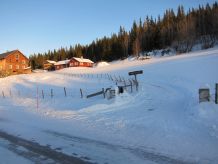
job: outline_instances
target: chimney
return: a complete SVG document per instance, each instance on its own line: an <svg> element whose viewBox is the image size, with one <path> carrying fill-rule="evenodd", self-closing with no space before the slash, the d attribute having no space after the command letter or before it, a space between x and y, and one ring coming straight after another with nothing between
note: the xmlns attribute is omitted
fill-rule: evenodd
<svg viewBox="0 0 218 164"><path fill-rule="evenodd" d="M83 59L83 56L81 56L81 59Z"/></svg>

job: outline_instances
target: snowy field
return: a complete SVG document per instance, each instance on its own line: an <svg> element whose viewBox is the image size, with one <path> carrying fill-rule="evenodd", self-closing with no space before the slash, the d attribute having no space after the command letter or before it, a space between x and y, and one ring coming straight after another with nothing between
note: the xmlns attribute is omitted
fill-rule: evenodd
<svg viewBox="0 0 218 164"><path fill-rule="evenodd" d="M38 157L35 149L31 149L23 143L38 143L38 149L44 146L48 147L49 151L54 151L81 159L86 162L119 164L134 163L138 164L143 163L217 163L218 159L218 105L214 104L215 90L215 83L218 83L218 48L168 57L163 57L140 61L130 59L106 64L100 64L94 68L69 68L55 72L35 73L28 75L19 75L0 79L1 88L0 107L0 158L2 163L51 163L55 161L51 156L38 152ZM125 79L126 84L130 78L128 71L143 70L143 74L138 76L139 84L138 93L133 86L133 93L128 90L112 99L105 98L101 95L87 99L87 95L109 87L117 88L115 82L108 78L108 75L114 79ZM199 87L209 87L211 91L211 102L198 104L198 91ZM4 133L23 139L22 142L15 143L14 139L9 139ZM83 93L83 98L81 98L80 88ZM64 86L67 92L65 97Z"/></svg>

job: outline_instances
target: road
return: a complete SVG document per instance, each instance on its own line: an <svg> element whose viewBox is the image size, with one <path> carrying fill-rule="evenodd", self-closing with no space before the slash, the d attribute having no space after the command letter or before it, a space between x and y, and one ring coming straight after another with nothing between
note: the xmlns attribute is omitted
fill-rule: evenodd
<svg viewBox="0 0 218 164"><path fill-rule="evenodd" d="M51 149L49 146L43 146L35 142L26 140L21 138L17 136L14 136L2 131L0 131L0 140L5 140L9 142L10 143L6 148L16 154L25 158L34 163L52 163L75 164L89 164L90 162L85 161L76 157L70 156L61 152L59 152L56 150ZM19 148L21 147L25 148L23 149Z"/></svg>
<svg viewBox="0 0 218 164"><path fill-rule="evenodd" d="M19 137L20 136L15 136L2 131L0 131L0 140L4 140L10 143L6 148L16 154L25 158L34 163L48 163L79 164L88 164L92 162L89 162L89 161L65 154L57 150L52 149L48 146L43 146L36 142L27 140ZM70 136L70 135L48 130L43 132L47 133L49 135L53 135L53 136L61 138L64 140L69 140L73 143L77 142L84 146L84 143L88 147L92 146L97 148L97 150L100 146L105 152L112 151L118 152L121 151L126 151L137 156L145 161L151 161L152 163L175 164L190 164L195 162L187 161L183 161L183 160L170 157L157 153L147 151L141 148L132 148L119 145L115 145L104 142L92 140L90 139L77 137L75 136ZM22 147L23 149L19 148ZM88 156L87 159L89 160Z"/></svg>

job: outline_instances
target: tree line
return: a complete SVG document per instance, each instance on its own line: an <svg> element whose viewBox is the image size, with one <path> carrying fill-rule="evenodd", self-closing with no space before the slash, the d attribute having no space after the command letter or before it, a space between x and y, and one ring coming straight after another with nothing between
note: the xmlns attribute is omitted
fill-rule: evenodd
<svg viewBox="0 0 218 164"><path fill-rule="evenodd" d="M180 4L176 12L172 9L166 10L162 18L159 16L155 18L147 16L145 20L134 21L130 31L125 30L125 28L121 26L118 33L114 33L109 37L105 37L98 39L87 45L75 44L77 45L46 52L30 55L30 61L33 69L39 68L43 68L43 64L45 60L51 60L58 61L72 58L73 57L81 57L88 58L96 62L104 60L105 61L110 61L127 58L130 55L138 56L142 53L145 53L157 49L162 49L173 48L178 53L190 52L194 44L200 44L202 49L213 47L217 40L218 36L218 3L215 2L211 5L207 4L204 6L201 5L197 8L192 8L185 12L184 7Z"/></svg>

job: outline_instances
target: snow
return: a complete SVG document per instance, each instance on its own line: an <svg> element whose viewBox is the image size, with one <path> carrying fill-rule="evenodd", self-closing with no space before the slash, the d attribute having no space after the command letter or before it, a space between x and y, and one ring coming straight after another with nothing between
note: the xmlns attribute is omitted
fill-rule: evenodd
<svg viewBox="0 0 218 164"><path fill-rule="evenodd" d="M79 62L91 63L95 63L89 59L86 59L82 57L80 58L72 57Z"/></svg>
<svg viewBox="0 0 218 164"><path fill-rule="evenodd" d="M158 57L147 60L134 60L128 59L111 63L109 66L101 66L93 68L67 68L59 71L51 72L42 72L29 75L19 75L0 79L1 89L5 93L5 98L0 97L0 131L4 131L10 134L17 135L28 140L33 140L43 145L49 145L53 148L70 155L74 154L78 157L88 157L90 162L105 163L163 163L167 161L170 163L183 162L200 163L216 163L218 159L218 105L214 103L214 91L215 85L218 81L217 73L218 63L218 48L213 48L208 50L198 51L187 54L175 56ZM130 88L122 94L117 95L112 99L104 99L103 94L89 99L85 98L88 95L102 90L102 88L115 87L115 82L109 80L108 75L115 79L123 78L127 81L132 78L128 75L128 71L143 70L143 75L138 75L139 85L139 89L138 93L133 87L133 93L130 92ZM212 101L198 104L198 89L203 86L210 88ZM82 89L84 97L82 99L80 93L80 88ZM51 98L51 89L53 89L54 98ZM63 94L66 87L67 97ZM44 100L42 97L42 89L44 92ZM37 109L37 98L38 97L39 106ZM1 151L8 153L6 149ZM15 159L20 157L13 156Z"/></svg>
<svg viewBox="0 0 218 164"><path fill-rule="evenodd" d="M55 64L56 62L57 61L47 60L46 61L51 64Z"/></svg>
<svg viewBox="0 0 218 164"><path fill-rule="evenodd" d="M34 72L32 73L40 73L47 72L47 70L40 69L36 69L32 71Z"/></svg>
<svg viewBox="0 0 218 164"><path fill-rule="evenodd" d="M67 64L71 61L69 60L61 60L63 61L59 61L54 64L55 65L60 65Z"/></svg>
<svg viewBox="0 0 218 164"><path fill-rule="evenodd" d="M98 62L96 66L97 67L104 67L110 65L108 62Z"/></svg>

